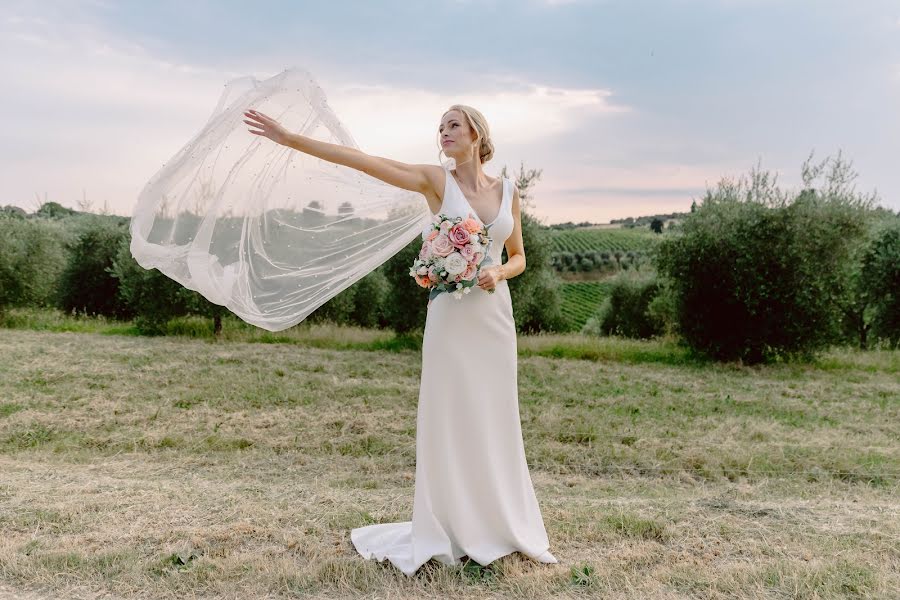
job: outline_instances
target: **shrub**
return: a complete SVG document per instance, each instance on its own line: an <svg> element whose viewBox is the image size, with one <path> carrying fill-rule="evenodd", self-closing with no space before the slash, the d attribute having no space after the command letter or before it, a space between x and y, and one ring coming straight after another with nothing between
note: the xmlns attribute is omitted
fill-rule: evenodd
<svg viewBox="0 0 900 600"><path fill-rule="evenodd" d="M165 275L157 269L145 269L136 262L130 253L130 237L122 240L111 269L112 275L118 279L118 292L120 300L134 316L134 323L139 332L145 335L161 335L166 333L166 323L173 317L187 315L189 311L189 303L191 291L184 288L181 284Z"/></svg>
<svg viewBox="0 0 900 600"><path fill-rule="evenodd" d="M78 214L78 211L65 207L56 202L44 202L34 214L37 217L48 219L61 219Z"/></svg>
<svg viewBox="0 0 900 600"><path fill-rule="evenodd" d="M883 229L875 240L868 248L863 258L860 281L864 293L872 309L871 330L873 337L886 339L894 349L900 345L900 223L895 221L890 226Z"/></svg>
<svg viewBox="0 0 900 600"><path fill-rule="evenodd" d="M523 333L532 333L542 331L564 331L567 325L561 310L561 297L559 289L559 282L551 266L551 242L538 221L520 206L520 214L523 242L526 258L526 269L520 274L508 280L517 330ZM504 246L501 255L501 262L506 262L508 257ZM575 271L578 267L573 258L571 269Z"/></svg>
<svg viewBox="0 0 900 600"><path fill-rule="evenodd" d="M671 282L664 278L658 278L659 287L656 293L648 304L646 314L650 321L656 325L662 334L672 336L678 336L677 308L675 291L672 289Z"/></svg>
<svg viewBox="0 0 900 600"><path fill-rule="evenodd" d="M309 315L308 319L312 322L330 321L337 324L379 328L388 326L388 319L385 312L387 300L390 294L390 285L384 273L384 265L381 265L330 299ZM422 296L421 288L417 287L419 297ZM427 302L427 296L423 301Z"/></svg>
<svg viewBox="0 0 900 600"><path fill-rule="evenodd" d="M343 290L325 302L308 315L307 320L312 323L319 323L327 321L333 323L341 325L347 325L351 324L351 316L355 303L355 293L354 284Z"/></svg>
<svg viewBox="0 0 900 600"><path fill-rule="evenodd" d="M122 242L129 237L127 220L96 216L89 216L72 223L74 234L68 248L68 259L59 281L57 302L61 309L68 312L79 312L91 315L99 314L119 318L130 318L134 316L118 295L119 280L111 273L112 266Z"/></svg>
<svg viewBox="0 0 900 600"><path fill-rule="evenodd" d="M69 238L67 232L59 223L36 219L9 218L0 216L0 311L9 306L53 306L58 280L66 261L65 245Z"/></svg>
<svg viewBox="0 0 900 600"><path fill-rule="evenodd" d="M385 308L391 298L391 289L382 265L355 283L350 287L355 288L354 304L351 316L352 323L364 327L373 327L382 328L388 325Z"/></svg>
<svg viewBox="0 0 900 600"><path fill-rule="evenodd" d="M27 219L27 212L23 209L19 207L11 205L7 205L0 208L0 218Z"/></svg>
<svg viewBox="0 0 900 600"><path fill-rule="evenodd" d="M650 313L648 309L652 301L659 291L660 284L655 275L643 275L639 276L634 273L624 272L613 278L609 295L601 306L596 317L599 332L605 335L615 335L634 338L650 338L664 332L663 322Z"/></svg>
<svg viewBox="0 0 900 600"><path fill-rule="evenodd" d="M850 169L838 156L821 191L810 186L830 160L815 168L804 163L803 176L806 189L795 197L778 189L769 173L753 170L748 181L721 180L716 190L708 190L701 205L686 218L679 233L661 243L655 257L660 274L670 279L675 295L678 328L685 341L696 351L721 360L740 359L751 364L783 356L810 357L816 350L840 339L841 297L847 293L849 268L853 245L866 230L866 210L872 199L860 198L847 187Z"/></svg>
<svg viewBox="0 0 900 600"><path fill-rule="evenodd" d="M427 312L428 292L417 284L414 279L409 275L410 267L419 253L423 239L418 235L406 246L382 265L384 275L390 287L390 300L386 305L384 312L384 318L389 327L402 334L424 327Z"/></svg>

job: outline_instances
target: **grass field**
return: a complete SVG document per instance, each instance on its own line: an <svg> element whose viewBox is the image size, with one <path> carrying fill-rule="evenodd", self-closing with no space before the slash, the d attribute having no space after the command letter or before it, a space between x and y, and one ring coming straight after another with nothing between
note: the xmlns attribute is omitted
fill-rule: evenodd
<svg viewBox="0 0 900 600"><path fill-rule="evenodd" d="M362 560L349 541L351 527L411 518L414 483L415 416L421 355L385 333L327 327L301 328L282 338L244 334L218 342L185 337L139 338L113 326L84 324L67 332L62 321L43 330L0 329L0 597L57 598L570 598L895 598L900 585L900 352L831 351L812 364L757 367L698 363L670 343L585 338L577 335L519 338L519 394L527 457L557 565L540 565L516 553L489 565L452 568L430 561L410 580L388 563Z"/></svg>

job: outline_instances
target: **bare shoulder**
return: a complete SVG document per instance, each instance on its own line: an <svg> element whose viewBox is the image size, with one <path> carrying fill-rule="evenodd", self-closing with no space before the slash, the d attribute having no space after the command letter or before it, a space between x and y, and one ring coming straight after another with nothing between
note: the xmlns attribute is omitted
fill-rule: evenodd
<svg viewBox="0 0 900 600"><path fill-rule="evenodd" d="M514 211L518 212L520 204L520 198L518 186L511 180L510 181L512 188L512 206Z"/></svg>
<svg viewBox="0 0 900 600"><path fill-rule="evenodd" d="M422 192L428 203L432 214L436 214L440 209L443 202L443 195L446 183L447 172L442 166L422 164L424 165L417 165L423 170L428 184L427 188Z"/></svg>
<svg viewBox="0 0 900 600"><path fill-rule="evenodd" d="M434 165L421 165L424 169L427 178L430 184L431 191L441 197L441 200L446 181L447 171L442 166Z"/></svg>

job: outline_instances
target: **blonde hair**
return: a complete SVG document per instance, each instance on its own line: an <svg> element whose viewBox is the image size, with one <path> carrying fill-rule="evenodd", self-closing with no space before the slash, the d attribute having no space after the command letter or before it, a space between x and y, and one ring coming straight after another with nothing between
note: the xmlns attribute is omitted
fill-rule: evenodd
<svg viewBox="0 0 900 600"><path fill-rule="evenodd" d="M490 160L494 153L494 146L490 134L488 123L483 114L476 109L470 106L459 104L455 104L446 110L444 115L453 110L457 110L463 114L468 122L470 128L476 132L476 138L475 143L478 149L479 159L482 164ZM439 162L443 149L440 138L439 133L437 142L440 149L438 155Z"/></svg>

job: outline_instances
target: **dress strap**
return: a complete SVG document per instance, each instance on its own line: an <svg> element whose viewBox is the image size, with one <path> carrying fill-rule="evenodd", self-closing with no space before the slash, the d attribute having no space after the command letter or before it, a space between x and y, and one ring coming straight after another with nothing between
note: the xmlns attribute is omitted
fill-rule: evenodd
<svg viewBox="0 0 900 600"><path fill-rule="evenodd" d="M512 181L508 177L504 177L503 180L505 188L504 187L503 201L501 204L501 211L505 210L508 204L511 214L512 194L513 196Z"/></svg>

